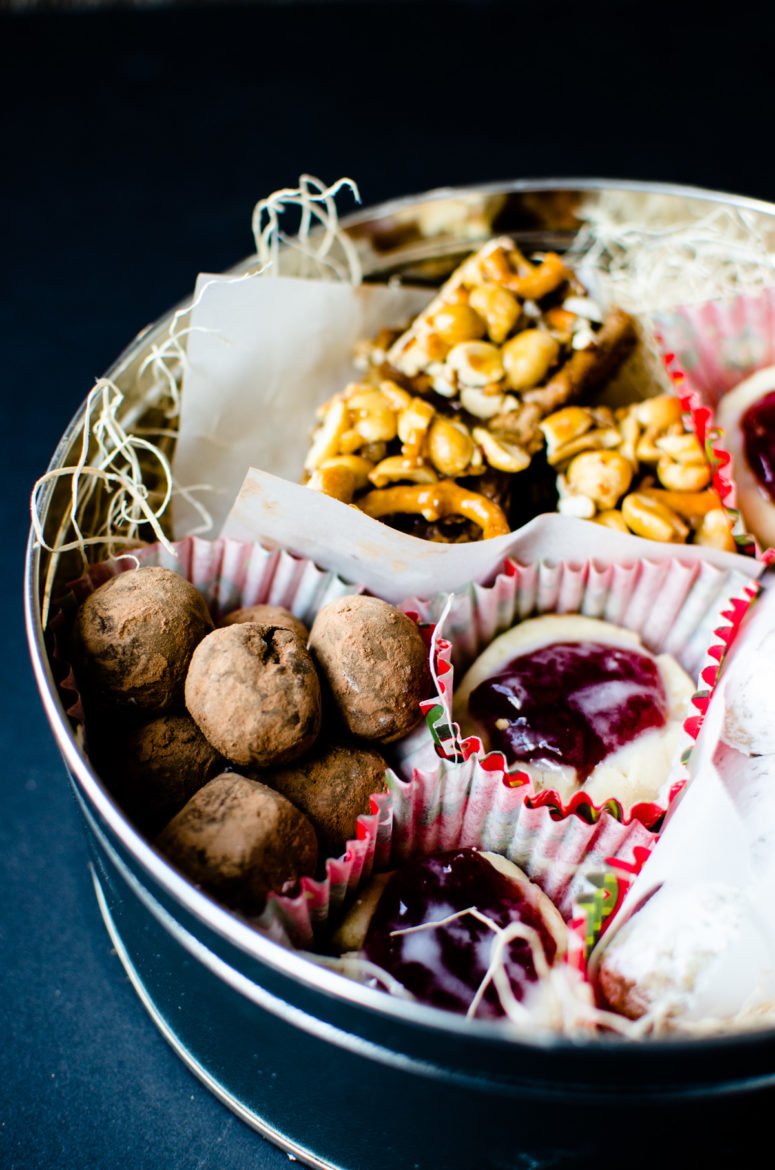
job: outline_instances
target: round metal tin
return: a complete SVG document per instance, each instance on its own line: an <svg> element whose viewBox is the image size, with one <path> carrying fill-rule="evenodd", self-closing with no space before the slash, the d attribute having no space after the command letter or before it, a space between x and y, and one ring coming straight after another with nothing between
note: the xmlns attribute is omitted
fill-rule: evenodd
<svg viewBox="0 0 775 1170"><path fill-rule="evenodd" d="M40 694L85 820L100 910L121 960L152 1019L192 1071L244 1120L308 1165L356 1170L510 1168L586 1164L604 1148L615 1153L659 1111L660 1127L679 1119L694 1155L748 1124L755 1129L775 1085L775 1031L694 1041L516 1040L497 1026L396 999L344 979L260 935L192 887L132 828L92 770L75 737L57 690L43 637L53 591L69 574L67 559L54 557L35 546L31 536L26 563L25 604L30 649ZM509 232L526 244L563 247L573 237L589 203L626 195L635 209L657 201L665 214L685 217L712 204L738 208L775 231L775 205L695 189L601 180L545 180L441 191L402 199L351 216L343 223L359 249L366 276L381 279L396 274L432 279L435 271L493 231ZM132 402L133 373L170 321L169 315L140 335L107 373ZM44 527L52 534L64 524L65 493L52 485L42 503ZM84 414L78 411L52 458L51 468L64 467L79 440ZM724 1109L713 1110L712 1098L725 1098Z"/></svg>

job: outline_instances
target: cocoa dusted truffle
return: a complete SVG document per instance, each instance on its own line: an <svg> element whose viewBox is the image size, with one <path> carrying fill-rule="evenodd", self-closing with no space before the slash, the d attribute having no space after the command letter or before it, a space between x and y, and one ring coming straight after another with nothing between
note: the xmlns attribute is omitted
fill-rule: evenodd
<svg viewBox="0 0 775 1170"><path fill-rule="evenodd" d="M419 702L429 694L428 653L416 623L388 603L374 597L348 596L328 604L320 611L311 630L309 648L330 689L348 730L357 737L381 743L389 743L407 734L420 720Z"/></svg>
<svg viewBox="0 0 775 1170"><path fill-rule="evenodd" d="M206 782L223 769L224 760L208 742L190 717L185 715L163 715L133 731L120 743L115 754L119 762L116 782L120 799L135 821L150 832L158 832Z"/></svg>
<svg viewBox="0 0 775 1170"><path fill-rule="evenodd" d="M192 717L211 744L225 757L237 765L265 767L295 760L312 746L320 730L321 718L321 696L319 680L309 654L303 642L290 630L254 623L240 623L215 630L202 641L193 655L185 686L186 705Z"/></svg>
<svg viewBox="0 0 775 1170"><path fill-rule="evenodd" d="M141 567L115 576L86 598L76 617L74 632L74 663L80 688L92 704L157 713L182 708L185 677L194 649L214 626L204 599L195 587L178 574L162 567Z"/></svg>
<svg viewBox="0 0 775 1170"><path fill-rule="evenodd" d="M265 778L267 784L280 792L308 816L316 831L322 854L328 857L342 855L348 840L356 836L357 817L370 811L370 798L372 794L386 791L386 761L375 751L365 747L332 744L318 748L309 756L290 767L267 772Z"/></svg>
<svg viewBox="0 0 775 1170"><path fill-rule="evenodd" d="M305 816L280 794L260 783L232 773L225 773L213 779L195 794L158 837L156 843L161 852L192 881L227 905L248 914L261 913L269 891L279 891L302 876L314 874L317 860L317 842L313 828Z"/></svg>
<svg viewBox="0 0 775 1170"><path fill-rule="evenodd" d="M305 645L308 639L309 632L306 626L288 610L280 606L261 604L234 611L226 616L221 624L225 626L250 622L287 629L295 633Z"/></svg>

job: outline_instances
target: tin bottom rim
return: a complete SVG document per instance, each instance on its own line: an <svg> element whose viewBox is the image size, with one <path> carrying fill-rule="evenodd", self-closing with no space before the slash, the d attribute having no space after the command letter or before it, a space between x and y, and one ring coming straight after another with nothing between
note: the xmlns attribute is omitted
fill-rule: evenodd
<svg viewBox="0 0 775 1170"><path fill-rule="evenodd" d="M192 1052L181 1040L150 994L126 949L115 921L111 913L103 887L93 865L89 865L99 911L113 947L142 1005L165 1040L190 1071L216 1098L245 1123L292 1158L314 1170L342 1170L336 1164L321 1158L305 1147L297 1143L250 1109L210 1074Z"/></svg>

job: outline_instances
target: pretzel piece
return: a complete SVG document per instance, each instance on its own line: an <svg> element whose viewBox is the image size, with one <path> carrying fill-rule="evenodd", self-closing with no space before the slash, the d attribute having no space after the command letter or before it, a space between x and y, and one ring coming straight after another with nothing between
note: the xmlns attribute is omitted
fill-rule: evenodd
<svg viewBox="0 0 775 1170"><path fill-rule="evenodd" d="M482 528L482 539L489 539L510 533L510 526L503 511L498 504L482 495L465 489L452 480L447 479L431 485L399 486L375 490L358 500L356 506L376 520L394 514L421 514L426 521L434 522L448 516L461 516Z"/></svg>

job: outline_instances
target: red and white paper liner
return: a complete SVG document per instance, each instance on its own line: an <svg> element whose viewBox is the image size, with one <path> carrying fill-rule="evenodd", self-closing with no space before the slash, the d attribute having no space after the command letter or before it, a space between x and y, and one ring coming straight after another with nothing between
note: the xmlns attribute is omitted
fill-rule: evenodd
<svg viewBox="0 0 775 1170"><path fill-rule="evenodd" d="M637 873L655 845L662 812L657 806L642 806L630 817L622 820L606 807L596 807L582 792L564 807L547 792L535 793L526 774L507 772L504 761L491 755L481 760L473 757L459 765L440 760L433 769L415 771L408 781L389 771L390 794L380 798L371 818L361 818L358 835L376 834L370 859L376 871L397 867L412 857L432 855L470 847L495 852L513 860L553 902L568 925L568 951L565 962L587 980L587 958L593 946L607 929ZM329 862L325 882L304 879L297 897L271 896L264 912L255 924L276 940L309 949L324 935L329 922L336 923L352 891L340 862ZM348 852L359 850L360 842L348 844Z"/></svg>
<svg viewBox="0 0 775 1170"><path fill-rule="evenodd" d="M684 306L653 315L654 334L666 368L685 411L690 414L695 432L713 468L713 486L732 522L733 537L740 553L759 557L769 564L775 560L775 549L762 550L754 537L748 532L738 507L734 463L724 443L723 430L716 425L715 411L723 395L758 371L775 363L775 290L775 286L760 292Z"/></svg>
<svg viewBox="0 0 775 1170"><path fill-rule="evenodd" d="M71 584L49 625L52 653L61 688L66 694L67 713L78 726L83 724L83 713L75 679L62 649L61 630L67 628L79 604L107 579L140 566L162 566L185 576L204 596L216 621L236 609L264 603L283 606L309 626L323 606L341 597L362 592L362 587L348 583L331 572L322 570L311 561L283 551L226 539L211 541L191 537L172 545L172 553L160 545L149 546L92 567L86 576ZM271 896L264 914L255 922L274 938L300 946L310 946L317 931L369 877L374 866L384 868L390 853L392 814L390 794L382 793L371 796L371 812L357 818L355 840L348 841L342 857L326 859L324 879L303 878L296 897ZM435 757L425 725L421 723L416 732L389 749L393 762L410 774L414 762ZM434 630L420 626L430 654Z"/></svg>
<svg viewBox="0 0 775 1170"><path fill-rule="evenodd" d="M565 805L553 792L536 792L525 772L508 772L504 758L495 752L483 757L472 755L461 764L440 761L435 769L415 772L409 781L390 776L393 816L391 860L394 865L413 857L472 847L501 854L522 868L543 890L568 921L572 916L577 893L583 888L587 873L600 871L612 857L631 864L636 849L651 851L664 810L655 805L641 805L628 817L619 816L613 808L595 806L582 792Z"/></svg>
<svg viewBox="0 0 775 1170"><path fill-rule="evenodd" d="M651 323L663 353L670 354L684 373L688 383L704 404L715 410L722 396L756 371L775 363L775 285L755 293L742 293L736 297L719 299L683 306L652 314Z"/></svg>
<svg viewBox="0 0 775 1170"><path fill-rule="evenodd" d="M462 738L452 718L455 667L464 671L492 639L526 617L549 613L578 613L610 622L636 632L650 652L671 654L698 683L684 722L681 748L663 788L662 813L685 778L683 770L692 745L698 735L725 652L759 586L741 571L720 569L704 561L687 562L670 558L658 562L640 558L624 564L593 560L580 564L542 560L526 566L509 559L491 586L474 586L457 594L411 604L425 621L437 621L436 636L442 649L436 675L437 697L422 705L438 754L453 761L488 758L478 737ZM494 753L499 768L502 757Z"/></svg>

